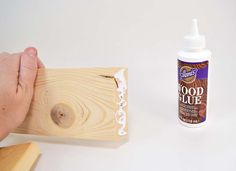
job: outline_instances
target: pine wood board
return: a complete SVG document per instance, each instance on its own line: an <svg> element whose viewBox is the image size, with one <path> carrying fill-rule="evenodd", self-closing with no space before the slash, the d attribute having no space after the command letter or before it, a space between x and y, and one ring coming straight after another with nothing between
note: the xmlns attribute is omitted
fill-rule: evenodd
<svg viewBox="0 0 236 171"><path fill-rule="evenodd" d="M97 140L117 140L126 139L128 135L128 101L127 76L128 72L126 68L82 68L78 69L39 69L35 85L35 92L29 112L25 120L21 126L14 131L16 133L52 136Z"/></svg>
<svg viewBox="0 0 236 171"><path fill-rule="evenodd" d="M40 154L40 151L38 147L35 143L24 143L26 144L21 144L5 147L0 148L0 170L3 171L30 171L35 163Z"/></svg>

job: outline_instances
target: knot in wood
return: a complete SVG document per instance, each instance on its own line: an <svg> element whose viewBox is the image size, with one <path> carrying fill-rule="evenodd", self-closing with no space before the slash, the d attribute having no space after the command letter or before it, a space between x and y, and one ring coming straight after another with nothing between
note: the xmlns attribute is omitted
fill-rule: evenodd
<svg viewBox="0 0 236 171"><path fill-rule="evenodd" d="M71 127L75 119L75 116L73 111L72 108L65 104L61 103L57 104L52 108L51 113L51 117L54 123L60 127L64 128L68 128Z"/></svg>

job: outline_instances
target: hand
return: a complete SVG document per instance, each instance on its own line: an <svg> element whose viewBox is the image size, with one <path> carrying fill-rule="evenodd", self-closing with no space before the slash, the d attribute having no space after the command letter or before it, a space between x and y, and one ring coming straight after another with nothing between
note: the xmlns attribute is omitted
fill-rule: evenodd
<svg viewBox="0 0 236 171"><path fill-rule="evenodd" d="M38 68L42 68L43 66L37 55L37 50L31 47L26 49L21 53L10 54L8 53L0 53L0 141L5 137L12 131L16 128L23 122L28 111L30 106L34 90L34 84L37 73Z"/></svg>

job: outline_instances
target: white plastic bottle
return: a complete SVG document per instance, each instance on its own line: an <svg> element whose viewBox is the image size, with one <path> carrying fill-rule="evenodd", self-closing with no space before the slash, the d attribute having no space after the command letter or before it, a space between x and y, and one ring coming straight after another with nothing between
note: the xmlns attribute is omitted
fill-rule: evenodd
<svg viewBox="0 0 236 171"><path fill-rule="evenodd" d="M178 52L178 92L179 96L178 103L178 109L179 121L184 125L190 127L198 127L204 125L206 122L207 117L208 85L208 72L211 55L211 52L205 48L206 45L204 36L199 34L198 29L197 20L193 18L191 32L184 37L184 49Z"/></svg>

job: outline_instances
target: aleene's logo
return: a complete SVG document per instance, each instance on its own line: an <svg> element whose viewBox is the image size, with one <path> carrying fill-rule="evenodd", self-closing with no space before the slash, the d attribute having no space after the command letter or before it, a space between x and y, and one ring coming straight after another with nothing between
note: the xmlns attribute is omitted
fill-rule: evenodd
<svg viewBox="0 0 236 171"><path fill-rule="evenodd" d="M190 66L184 66L180 68L180 80L184 81L186 83L191 83L195 81L197 74L198 69L189 67Z"/></svg>

